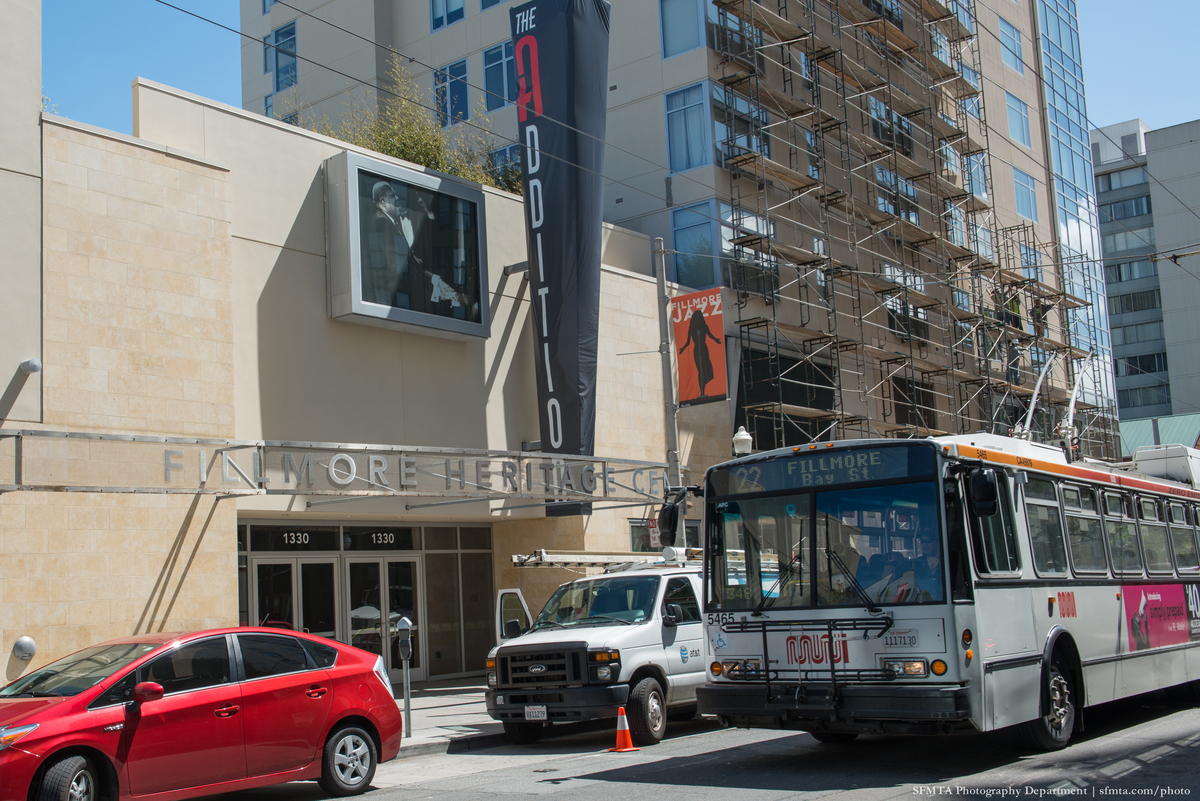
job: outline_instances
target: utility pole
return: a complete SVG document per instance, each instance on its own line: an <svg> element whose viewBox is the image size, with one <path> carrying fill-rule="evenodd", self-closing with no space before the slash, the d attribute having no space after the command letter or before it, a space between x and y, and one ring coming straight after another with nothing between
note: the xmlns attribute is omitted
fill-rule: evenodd
<svg viewBox="0 0 1200 801"><path fill-rule="evenodd" d="M674 383L673 358L671 338L670 299L667 294L665 273L666 269L664 239L658 236L654 241L654 252L657 256L657 281L660 318L660 342L659 351L661 355L668 470L668 479L672 487L682 487L683 482L679 454L676 401Z"/></svg>

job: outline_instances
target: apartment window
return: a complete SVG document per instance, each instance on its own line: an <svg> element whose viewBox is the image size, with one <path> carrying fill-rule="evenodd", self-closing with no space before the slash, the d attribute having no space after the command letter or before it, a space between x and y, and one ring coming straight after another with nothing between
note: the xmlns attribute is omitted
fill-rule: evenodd
<svg viewBox="0 0 1200 801"><path fill-rule="evenodd" d="M265 15L269 13L271 9L274 4L275 0L262 0L262 14Z"/></svg>
<svg viewBox="0 0 1200 801"><path fill-rule="evenodd" d="M464 12L465 0L431 0L432 30L436 30L464 19Z"/></svg>
<svg viewBox="0 0 1200 801"><path fill-rule="evenodd" d="M1006 92L1006 96L1009 137L1015 142L1027 147L1031 147L1031 138L1028 105L1024 102L1010 93Z"/></svg>
<svg viewBox="0 0 1200 801"><path fill-rule="evenodd" d="M763 131L768 122L767 112L760 106L754 105L739 95L727 91L715 83L712 88L713 92L713 111L716 146L722 162L728 158L754 152L770 157L770 137Z"/></svg>
<svg viewBox="0 0 1200 801"><path fill-rule="evenodd" d="M491 111L516 101L517 89L513 43L510 41L484 51L483 55L487 110Z"/></svg>
<svg viewBox="0 0 1200 801"><path fill-rule="evenodd" d="M929 318L928 309L918 307L906 302L904 293L896 293L888 296L883 302L888 312L889 328L905 339L915 336L921 339L929 339ZM895 283L923 293L925 289L925 277L917 272L889 263L883 263L882 277Z"/></svg>
<svg viewBox="0 0 1200 801"><path fill-rule="evenodd" d="M966 28L974 35L975 30L975 22L971 0L949 0L948 6Z"/></svg>
<svg viewBox="0 0 1200 801"><path fill-rule="evenodd" d="M892 111L887 105L873 97L869 97L869 113L872 119L872 133L875 138L884 143L892 145L906 155L911 156L913 152L912 127L911 122L901 115Z"/></svg>
<svg viewBox="0 0 1200 801"><path fill-rule="evenodd" d="M919 224L919 202L918 191L915 183L881 166L875 165L875 182L880 191L877 197L877 209L901 218L915 224Z"/></svg>
<svg viewBox="0 0 1200 801"><path fill-rule="evenodd" d="M666 95L667 132L670 169L675 172L683 172L709 163L706 131L707 125L703 84L698 84Z"/></svg>
<svg viewBox="0 0 1200 801"><path fill-rule="evenodd" d="M982 122L982 107L981 100L979 95L974 95L962 99L958 101L961 110L964 114Z"/></svg>
<svg viewBox="0 0 1200 801"><path fill-rule="evenodd" d="M1150 227L1118 232L1102 236L1102 248L1105 253L1110 253L1138 248L1151 247L1155 246L1155 235L1154 228Z"/></svg>
<svg viewBox="0 0 1200 801"><path fill-rule="evenodd" d="M961 158L957 150L947 142L943 141L940 146L940 154L942 170L945 175L957 178L961 171Z"/></svg>
<svg viewBox="0 0 1200 801"><path fill-rule="evenodd" d="M1160 352L1119 358L1114 360L1117 375L1123 377L1132 377L1168 371L1166 352Z"/></svg>
<svg viewBox="0 0 1200 801"><path fill-rule="evenodd" d="M273 92L280 92L296 84L297 73L296 44L296 23L292 22L277 29L264 39L264 73L274 73Z"/></svg>
<svg viewBox="0 0 1200 801"><path fill-rule="evenodd" d="M676 283L697 289L707 288L716 284L715 256L711 202L706 201L672 211L673 238L675 253Z"/></svg>
<svg viewBox="0 0 1200 801"><path fill-rule="evenodd" d="M1144 278L1157 276L1157 268L1155 263L1149 260L1134 261L1107 265L1105 271L1107 283L1115 283L1136 280Z"/></svg>
<svg viewBox="0 0 1200 801"><path fill-rule="evenodd" d="M489 155L490 162L495 172L500 173L510 172L519 173L521 166L521 146L518 142L492 151Z"/></svg>
<svg viewBox="0 0 1200 801"><path fill-rule="evenodd" d="M1022 40L1020 30L1008 22L1003 18L999 17L1000 37L1002 48L1002 61L1019 74L1024 74L1024 66L1022 56Z"/></svg>
<svg viewBox="0 0 1200 801"><path fill-rule="evenodd" d="M936 399L932 384L899 377L892 378L894 397L895 420L898 424L923 427L933 429L937 427Z"/></svg>
<svg viewBox="0 0 1200 801"><path fill-rule="evenodd" d="M1112 332L1112 342L1113 346L1130 345L1155 341L1164 339L1161 320L1140 324L1121 327L1113 327Z"/></svg>
<svg viewBox="0 0 1200 801"><path fill-rule="evenodd" d="M481 11L486 10L501 3L506 0L481 0Z"/></svg>
<svg viewBox="0 0 1200 801"><path fill-rule="evenodd" d="M1020 243L1019 248L1022 266L1025 277L1033 280L1042 281L1042 271L1041 267L1042 255L1037 249L1024 243Z"/></svg>
<svg viewBox="0 0 1200 801"><path fill-rule="evenodd" d="M971 222L970 227L970 231L972 236L973 250L982 257L994 263L997 261L992 232L991 228L984 223Z"/></svg>
<svg viewBox="0 0 1200 801"><path fill-rule="evenodd" d="M948 36L944 32L937 28L931 27L929 31L931 39L931 55L946 65L951 65L953 62L950 52Z"/></svg>
<svg viewBox="0 0 1200 801"><path fill-rule="evenodd" d="M464 59L434 71L434 85L439 124L444 127L469 119L467 83L467 61Z"/></svg>
<svg viewBox="0 0 1200 801"><path fill-rule="evenodd" d="M1106 192L1130 186L1143 184L1149 181L1144 167L1135 167L1097 176L1097 192Z"/></svg>
<svg viewBox="0 0 1200 801"><path fill-rule="evenodd" d="M274 119L273 106L273 94L267 94L264 99L264 115L269 118Z"/></svg>
<svg viewBox="0 0 1200 801"><path fill-rule="evenodd" d="M1021 216L1034 221L1038 220L1037 209L1036 184L1034 177L1020 170L1013 167L1013 174L1017 213Z"/></svg>
<svg viewBox="0 0 1200 801"><path fill-rule="evenodd" d="M965 213L961 207L950 201L946 201L946 234L949 242L960 247L967 247Z"/></svg>
<svg viewBox="0 0 1200 801"><path fill-rule="evenodd" d="M1137 388L1118 390L1118 403L1121 408L1129 408L1147 406L1165 405L1171 403L1169 383L1157 386Z"/></svg>
<svg viewBox="0 0 1200 801"><path fill-rule="evenodd" d="M698 48L704 43L703 36L701 5L698 0L659 0L663 58L668 58Z"/></svg>
<svg viewBox="0 0 1200 801"><path fill-rule="evenodd" d="M1139 292L1108 296L1109 315L1123 314L1144 311L1161 307L1161 297L1158 289Z"/></svg>
<svg viewBox="0 0 1200 801"><path fill-rule="evenodd" d="M1143 196L1112 203L1100 205L1099 209L1101 222L1115 221L1148 214L1152 212L1150 196Z"/></svg>
<svg viewBox="0 0 1200 801"><path fill-rule="evenodd" d="M968 189L975 196L985 199L989 197L989 190L987 178L987 154L982 151L965 156L969 181Z"/></svg>

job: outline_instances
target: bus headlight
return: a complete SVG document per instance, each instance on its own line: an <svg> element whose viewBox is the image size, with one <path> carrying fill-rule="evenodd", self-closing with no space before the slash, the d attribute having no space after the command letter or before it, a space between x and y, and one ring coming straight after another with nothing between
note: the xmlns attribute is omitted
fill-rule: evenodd
<svg viewBox="0 0 1200 801"><path fill-rule="evenodd" d="M927 668L924 660L904 659L884 659L883 664L884 670L890 671L897 677L923 677L927 675Z"/></svg>
<svg viewBox="0 0 1200 801"><path fill-rule="evenodd" d="M722 662L721 670L730 680L761 680L765 678L763 663L756 659L742 659Z"/></svg>

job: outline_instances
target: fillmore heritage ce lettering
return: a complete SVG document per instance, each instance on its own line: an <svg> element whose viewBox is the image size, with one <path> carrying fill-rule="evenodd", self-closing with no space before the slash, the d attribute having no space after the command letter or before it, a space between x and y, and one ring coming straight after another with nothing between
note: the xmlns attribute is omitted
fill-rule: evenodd
<svg viewBox="0 0 1200 801"><path fill-rule="evenodd" d="M598 340L604 139L609 20L609 4L603 0L535 0L513 8L510 13L517 76L519 141L525 146L522 161L531 290L537 352L536 369L542 449L546 452L587 456L594 453L596 367ZM574 504L548 510L548 514L577 514L591 509Z"/></svg>

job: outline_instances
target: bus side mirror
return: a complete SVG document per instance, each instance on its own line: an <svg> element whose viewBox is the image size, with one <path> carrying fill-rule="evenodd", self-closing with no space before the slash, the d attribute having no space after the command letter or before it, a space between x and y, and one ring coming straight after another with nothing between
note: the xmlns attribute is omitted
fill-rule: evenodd
<svg viewBox="0 0 1200 801"><path fill-rule="evenodd" d="M520 621L516 619L511 619L505 622L505 639L513 639L521 636L523 632L521 626Z"/></svg>
<svg viewBox="0 0 1200 801"><path fill-rule="evenodd" d="M661 508L657 517L660 544L665 547L674 547L680 512L679 503L667 501Z"/></svg>
<svg viewBox="0 0 1200 801"><path fill-rule="evenodd" d="M998 509L998 480L995 470L991 468L976 468L969 473L969 492L972 510L975 515L982 517L994 516Z"/></svg>

